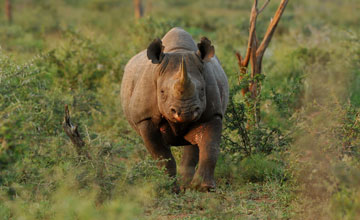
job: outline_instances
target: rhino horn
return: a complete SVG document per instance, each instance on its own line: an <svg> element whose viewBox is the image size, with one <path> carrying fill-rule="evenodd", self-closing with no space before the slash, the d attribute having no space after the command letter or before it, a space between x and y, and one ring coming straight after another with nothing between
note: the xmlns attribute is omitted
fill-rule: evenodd
<svg viewBox="0 0 360 220"><path fill-rule="evenodd" d="M179 77L179 81L182 86L185 87L188 82L190 81L187 73L186 65L184 59L184 57L182 57L181 65L180 66Z"/></svg>
<svg viewBox="0 0 360 220"><path fill-rule="evenodd" d="M182 59L180 66L180 69L177 75L178 80L179 79L176 86L176 90L183 96L191 96L195 90L195 87L189 76L187 72L186 64L183 56Z"/></svg>

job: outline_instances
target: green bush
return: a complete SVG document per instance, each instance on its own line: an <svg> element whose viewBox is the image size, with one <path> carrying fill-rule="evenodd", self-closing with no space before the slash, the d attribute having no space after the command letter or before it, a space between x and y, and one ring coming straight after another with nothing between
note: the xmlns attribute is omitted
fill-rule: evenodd
<svg viewBox="0 0 360 220"><path fill-rule="evenodd" d="M360 195L358 190L356 190L348 188L343 188L334 194L331 204L332 208L333 219L355 219L359 216L360 210L360 200L359 202Z"/></svg>
<svg viewBox="0 0 360 220"><path fill-rule="evenodd" d="M112 130L112 126L120 125L120 129L124 129L124 118L115 115L113 120L106 115L116 112L117 105L115 99L104 98L96 93L103 93L117 86L116 76L103 76L103 83L99 82L98 87L87 87L82 83L75 84L79 87L71 91L65 89L66 84L57 84L60 80L56 74L56 68L60 66L71 67L73 63L63 60L63 64L53 63L55 51L35 58L24 65L17 65L9 58L5 56L0 57L1 74L0 79L0 198L0 211L3 215L18 218L25 216L30 219L49 218L75 218L88 219L89 215L96 219L106 216L122 216L129 220L143 212L139 208L146 198L159 197L171 192L172 186L174 181L157 168L156 163L142 155L145 148L139 143L139 139L134 139L129 135L117 136L110 142L104 134L95 132L97 130ZM61 123L63 119L64 103L69 103L73 120L76 124L80 124L80 132L87 144L83 149L89 153L90 158L85 159L77 154L71 143L62 130ZM81 48L89 52L88 44L82 44ZM102 61L102 56L94 57L95 62ZM96 204L101 205L100 209L94 209ZM86 66L89 71L96 66ZM105 122L101 122L105 117L109 118ZM64 48L64 53L71 48ZM92 118L93 113L99 117ZM107 69L106 73L112 70Z"/></svg>
<svg viewBox="0 0 360 220"><path fill-rule="evenodd" d="M261 154L255 154L250 157L244 159L240 162L239 167L239 174L244 182L252 182L254 183L258 182L262 182L270 180L276 180L281 181L285 180L285 176L284 165L277 161L270 160L265 156Z"/></svg>
<svg viewBox="0 0 360 220"><path fill-rule="evenodd" d="M107 75L115 82L119 82L121 77L121 63L115 59L117 55L115 52L108 49L104 46L95 43L83 36L74 32L66 32L67 40L62 48L51 51L46 59L44 68L52 74L54 74L55 81L59 84L55 85L64 90L76 90L80 89L91 90L95 90L99 87L104 76Z"/></svg>
<svg viewBox="0 0 360 220"><path fill-rule="evenodd" d="M135 24L132 23L127 26L127 30L130 36L131 44L128 51L134 55L139 52L147 48L148 45L156 38L162 38L172 27L182 26L179 20L156 19L150 15L149 17L145 17L141 19Z"/></svg>
<svg viewBox="0 0 360 220"><path fill-rule="evenodd" d="M252 112L244 99L242 99L240 92L242 86L235 86L230 92L229 104L225 118L225 127L223 133L223 142L222 147L223 151L232 155L236 160L240 160L244 157L250 156L258 153L269 154L275 151L279 151L284 150L290 140L290 137L283 135L281 129L266 123L261 123L256 127L250 119ZM250 100L247 100L248 103Z"/></svg>

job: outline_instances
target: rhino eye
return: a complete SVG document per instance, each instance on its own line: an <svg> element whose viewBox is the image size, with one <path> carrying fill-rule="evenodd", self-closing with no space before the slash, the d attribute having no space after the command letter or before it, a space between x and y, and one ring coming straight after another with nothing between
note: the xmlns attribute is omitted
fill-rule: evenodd
<svg viewBox="0 0 360 220"><path fill-rule="evenodd" d="M162 90L164 89L160 90L161 95L160 96L163 101L165 101L167 99L167 95L166 95L164 90Z"/></svg>
<svg viewBox="0 0 360 220"><path fill-rule="evenodd" d="M204 89L205 88L201 88L200 91L200 99L202 100L205 94Z"/></svg>

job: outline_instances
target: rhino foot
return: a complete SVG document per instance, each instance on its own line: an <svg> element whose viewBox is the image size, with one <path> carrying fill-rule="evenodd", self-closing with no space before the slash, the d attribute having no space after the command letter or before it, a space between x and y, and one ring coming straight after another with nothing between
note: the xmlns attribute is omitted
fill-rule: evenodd
<svg viewBox="0 0 360 220"><path fill-rule="evenodd" d="M193 185L190 185L186 186L182 186L180 187L180 191L181 193L185 193L187 189L188 190L194 190L202 192L216 192L216 187L213 185L201 185L197 186Z"/></svg>
<svg viewBox="0 0 360 220"><path fill-rule="evenodd" d="M190 185L190 188L192 188L202 192L215 192L216 186L215 182L214 180L202 181L198 178L194 178Z"/></svg>

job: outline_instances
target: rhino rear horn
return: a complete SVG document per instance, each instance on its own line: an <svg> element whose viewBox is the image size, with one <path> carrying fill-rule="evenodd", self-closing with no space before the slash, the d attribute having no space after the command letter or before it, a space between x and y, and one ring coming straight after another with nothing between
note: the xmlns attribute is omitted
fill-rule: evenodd
<svg viewBox="0 0 360 220"><path fill-rule="evenodd" d="M215 55L215 51L214 46L211 45L211 41L207 38L206 37L202 37L200 43L197 44L198 48L197 55L205 62L211 61L209 60Z"/></svg>
<svg viewBox="0 0 360 220"><path fill-rule="evenodd" d="M148 46L147 51L147 56L149 60L151 60L153 64L157 64L161 63L162 59L164 55L163 50L164 52L164 46L162 45L162 41L158 38L157 38Z"/></svg>

